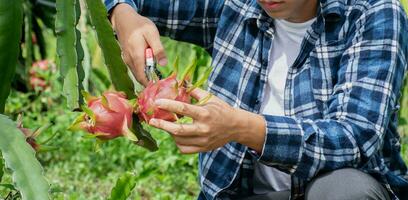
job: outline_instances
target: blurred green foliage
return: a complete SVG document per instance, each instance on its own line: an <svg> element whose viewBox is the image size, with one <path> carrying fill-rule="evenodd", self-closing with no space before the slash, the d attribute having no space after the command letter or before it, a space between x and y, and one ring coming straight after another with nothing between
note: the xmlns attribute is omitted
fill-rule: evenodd
<svg viewBox="0 0 408 200"><path fill-rule="evenodd" d="M46 78L52 87L43 91L22 89L20 84L15 84L7 103L5 113L15 120L20 112L24 114L23 123L26 128L35 129L47 123L54 124L39 136L37 140L40 144L56 133L56 136L45 145L57 147L55 151L41 152L37 156L44 168L45 174L52 188L52 199L64 199L80 200L107 199L118 178L127 172L135 174L136 185L129 199L195 199L199 191L197 176L197 155L181 155L175 145L172 138L166 133L155 129L150 128L161 150L153 153L139 147L122 138L100 144L94 139L87 138L85 133L67 131L67 128L78 114L70 111L66 106L66 101L62 94L62 84L58 73L52 73ZM89 77L84 84L88 86L88 90L97 95L106 90L112 89L109 78L100 49L97 43L95 34L90 25L80 27L82 33L83 41L88 50L89 57L83 62L88 62L91 66ZM173 63L176 56L180 57L180 66L184 67L197 57L199 66L196 75L210 66L211 59L205 51L190 44L176 42L166 38L162 38L169 57L169 63ZM56 41L51 28L47 28L39 21L45 40L44 42L47 50L45 59L56 62ZM6 197L13 188L10 184L0 185L0 199ZM19 67L21 73L19 74L20 82L24 81L24 74L30 66L24 66L23 62ZM172 64L159 68L165 76L172 72ZM41 59L38 46L34 46L34 61ZM10 172L3 176L2 183L12 183Z"/></svg>
<svg viewBox="0 0 408 200"><path fill-rule="evenodd" d="M160 149L156 152L149 152L137 146L122 138L100 144L93 139L86 138L86 133L76 133L65 130L78 114L69 110L61 93L62 86L58 79L58 75L50 76L51 88L42 92L24 92L12 91L6 106L6 113L14 119L16 118L18 113L24 113L23 124L28 128L35 129L47 123L53 123L51 128L42 133L38 138L39 144L55 133L58 135L46 145L57 147L57 150L38 154L39 161L43 164L46 176L51 185L53 199L104 199L108 198L117 178L126 172L134 173L137 181L131 199L195 199L199 191L197 179L197 155L180 155L171 137L165 132L150 128L158 142ZM198 48L186 43L179 43L163 38L167 52L173 51L179 53L169 53L169 60L173 61L176 55L183 55L184 61L181 61L181 67L197 56L204 57L206 61L200 60L202 68L209 67L210 59L203 50L193 51ZM93 60L93 67L106 76L106 71L100 68L101 61ZM163 74L170 74L172 66L162 67ZM0 197L6 196L6 190L0 186ZM97 49L92 54L97 58L101 58ZM3 182L10 182L10 176L5 176ZM100 93L99 86L93 88L95 93ZM106 87L101 87L100 89L109 89ZM90 82L95 81L91 77Z"/></svg>

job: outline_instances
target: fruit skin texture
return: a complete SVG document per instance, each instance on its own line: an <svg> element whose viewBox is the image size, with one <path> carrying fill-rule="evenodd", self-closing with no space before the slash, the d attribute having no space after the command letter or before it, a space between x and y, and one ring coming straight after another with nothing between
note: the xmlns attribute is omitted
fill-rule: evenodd
<svg viewBox="0 0 408 200"><path fill-rule="evenodd" d="M106 92L100 97L88 97L87 102L87 108L83 107L85 113L80 116L74 123L71 127L71 130L83 130L89 133L95 135L99 139L104 140L108 140L123 136L129 137L129 136L134 134L130 131L132 124L133 105L128 101L124 93L114 92Z"/></svg>
<svg viewBox="0 0 408 200"><path fill-rule="evenodd" d="M174 113L157 108L154 103L156 99L169 99L179 101L186 103L191 103L191 98L188 92L187 93L188 89L183 85L183 82L178 81L175 74L173 74L167 78L156 82L149 82L148 86L140 93L138 100L138 113L139 119L148 123L150 119L155 118L173 122L177 120L178 116Z"/></svg>

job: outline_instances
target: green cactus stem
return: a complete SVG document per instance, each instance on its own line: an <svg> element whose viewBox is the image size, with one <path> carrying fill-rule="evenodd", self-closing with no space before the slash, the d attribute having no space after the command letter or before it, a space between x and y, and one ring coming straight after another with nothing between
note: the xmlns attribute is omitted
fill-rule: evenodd
<svg viewBox="0 0 408 200"><path fill-rule="evenodd" d="M67 100L68 107L72 110L79 110L82 102L81 92L83 73L82 68L83 50L80 43L80 32L76 28L80 15L80 6L78 0L57 0L56 3L57 14L56 21L57 47L57 54L59 59L60 73L63 80L63 93Z"/></svg>
<svg viewBox="0 0 408 200"><path fill-rule="evenodd" d="M7 49L7 51L2 51L0 54L0 72L0 85L1 83L0 92L0 113L4 112L5 103L10 91L11 83L16 69L20 48L20 40L22 31L23 23L23 5L22 0L16 0L12 1L8 0L0 0L0 49Z"/></svg>
<svg viewBox="0 0 408 200"><path fill-rule="evenodd" d="M3 115L0 115L0 149L7 168L11 169L14 185L20 192L23 200L45 200L49 199L49 185L44 177L41 165L35 157L35 153L31 146L26 141L24 134L17 128L17 124L12 121L7 117Z"/></svg>

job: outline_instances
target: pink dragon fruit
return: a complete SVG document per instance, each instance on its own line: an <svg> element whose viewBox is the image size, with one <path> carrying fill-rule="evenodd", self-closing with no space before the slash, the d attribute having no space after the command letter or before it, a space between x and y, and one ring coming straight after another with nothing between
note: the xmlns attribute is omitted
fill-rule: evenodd
<svg viewBox="0 0 408 200"><path fill-rule="evenodd" d="M84 92L83 94L87 101L87 107L83 106L82 109L85 112L78 117L70 128L72 130L83 130L102 140L108 140L123 136L134 141L138 140L131 130L132 124L132 118L134 107L131 102L127 99L125 94L118 92L106 92L99 98L90 96L90 95Z"/></svg>
<svg viewBox="0 0 408 200"><path fill-rule="evenodd" d="M196 66L196 61L186 69L182 76L181 80L177 79L178 58L175 63L174 68L174 73L166 79L153 81L149 82L148 86L140 93L137 99L133 100L128 100L125 94L116 92L106 92L99 98L91 96L85 92L83 94L87 102L87 106L82 107L83 113L77 118L71 126L69 130L83 130L102 140L108 140L123 136L139 144L143 139L139 140L132 131L133 114L137 114L141 121L149 122L150 119L155 118L163 119L169 121L176 121L180 116L174 113L160 109L155 106L155 99L169 99L187 103L191 103L190 91L204 83L212 70L209 68L199 80L192 86L188 82Z"/></svg>
<svg viewBox="0 0 408 200"><path fill-rule="evenodd" d="M41 61L34 62L31 67L29 71L29 84L33 90L34 89L35 89L39 91L43 91L49 88L50 87L49 76L54 72L55 72L56 68L55 64L50 61L46 60L39 60Z"/></svg>
<svg viewBox="0 0 408 200"><path fill-rule="evenodd" d="M140 120L148 122L153 118L163 119L169 121L176 121L178 118L176 114L171 112L160 109L156 107L154 103L156 99L169 99L189 103L191 102L190 94L187 92L188 90L183 84L183 82L178 81L175 73L169 77L165 79L154 82L156 83L150 82L147 87L143 90L138 99L138 109L139 113L138 113Z"/></svg>
<svg viewBox="0 0 408 200"><path fill-rule="evenodd" d="M140 120L149 123L150 119L155 118L173 122L178 120L178 118L183 116L164 110L157 108L154 103L156 99L169 99L178 101L186 103L191 103L191 99L190 92L196 88L202 85L207 79L209 75L213 68L208 68L205 72L193 86L189 83L197 65L197 61L195 59L189 67L187 67L182 75L180 80L177 79L178 65L179 61L177 57L174 64L174 71L172 75L165 79L156 81L157 82L150 81L148 85L141 93L138 98L138 115Z"/></svg>
<svg viewBox="0 0 408 200"><path fill-rule="evenodd" d="M31 88L36 89L40 89L38 90L42 91L48 88L49 86L45 80L34 76L33 76L29 78L29 83L31 87Z"/></svg>

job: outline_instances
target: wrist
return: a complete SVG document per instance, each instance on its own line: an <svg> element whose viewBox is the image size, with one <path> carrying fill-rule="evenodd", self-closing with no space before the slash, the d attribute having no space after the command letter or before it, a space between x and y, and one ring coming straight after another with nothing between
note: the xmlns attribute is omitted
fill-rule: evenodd
<svg viewBox="0 0 408 200"><path fill-rule="evenodd" d="M237 119L237 124L234 135L234 141L249 147L257 151L258 152L262 152L264 142L266 133L266 124L265 120L263 116L240 109L237 109L237 114L235 115Z"/></svg>
<svg viewBox="0 0 408 200"><path fill-rule="evenodd" d="M121 18L125 18L126 19L131 14L137 14L137 13L129 4L125 3L119 3L119 4L115 6L112 10L110 17L110 20L114 29L118 26L118 22L119 23Z"/></svg>

